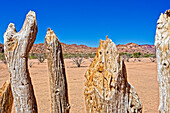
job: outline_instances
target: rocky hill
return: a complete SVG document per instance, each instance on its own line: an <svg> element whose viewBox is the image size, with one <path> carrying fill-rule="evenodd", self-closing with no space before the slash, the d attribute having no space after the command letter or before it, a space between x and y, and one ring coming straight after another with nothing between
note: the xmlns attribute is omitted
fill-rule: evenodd
<svg viewBox="0 0 170 113"><path fill-rule="evenodd" d="M97 48L91 47L89 47L85 45L77 45L75 44L69 45L62 43L61 43L63 50L64 53L95 53L97 50ZM45 45L44 43L39 43L41 44L34 44L30 52L35 53L45 53L45 48L46 50Z"/></svg>
<svg viewBox="0 0 170 113"><path fill-rule="evenodd" d="M137 53L137 52L149 54L155 54L155 46L153 45L139 45L135 43L128 43L124 45L117 45L118 50L121 54L122 52L127 53Z"/></svg>
<svg viewBox="0 0 170 113"><path fill-rule="evenodd" d="M140 45L133 43L128 43L124 45L117 45L118 50L121 54L122 52L127 53L134 53L138 52L150 54L155 54L155 46L153 45ZM89 47L85 45L78 45L74 44L70 45L62 43L63 52L66 53L95 53L97 50L97 48L93 47ZM34 44L30 52L33 53L45 53L45 45L44 43L40 43L38 44ZM3 52L4 50L3 44L0 44L0 52Z"/></svg>

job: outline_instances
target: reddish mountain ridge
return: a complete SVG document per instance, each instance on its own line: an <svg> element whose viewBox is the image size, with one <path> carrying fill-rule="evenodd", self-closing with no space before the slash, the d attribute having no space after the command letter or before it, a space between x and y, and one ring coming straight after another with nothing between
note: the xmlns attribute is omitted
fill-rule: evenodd
<svg viewBox="0 0 170 113"><path fill-rule="evenodd" d="M133 43L128 43L124 45L117 45L117 46L119 53L123 53L121 52L128 53L134 53L138 52L150 54L155 54L155 46L153 45L140 45ZM63 50L64 53L96 53L97 49L98 48L93 47L89 47L85 45L78 45L74 44L70 45L62 43L61 43ZM44 43L40 43L38 44L34 44L30 52L33 53L45 53L46 50L45 45ZM0 52L3 52L4 50L3 44L0 44Z"/></svg>
<svg viewBox="0 0 170 113"><path fill-rule="evenodd" d="M127 53L137 53L137 52L149 54L155 54L155 46L153 45L139 45L135 43L128 43L124 45L117 45L118 50L121 54L122 52Z"/></svg>
<svg viewBox="0 0 170 113"><path fill-rule="evenodd" d="M91 47L89 47L85 45L77 45L75 44L69 45L62 43L61 43L63 51L63 53L95 53L97 50L97 48ZM45 53L46 52L46 48L44 43L39 43L41 44L34 44L30 52L33 53Z"/></svg>

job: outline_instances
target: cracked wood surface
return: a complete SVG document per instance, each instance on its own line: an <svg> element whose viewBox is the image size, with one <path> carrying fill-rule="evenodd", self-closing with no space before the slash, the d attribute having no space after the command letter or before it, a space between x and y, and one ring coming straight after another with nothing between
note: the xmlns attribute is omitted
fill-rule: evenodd
<svg viewBox="0 0 170 113"><path fill-rule="evenodd" d="M2 89L1 87L0 90L0 113L11 113L12 109L13 102L13 98L12 94L11 85L9 80L7 80L3 85Z"/></svg>
<svg viewBox="0 0 170 113"><path fill-rule="evenodd" d="M10 76L11 87L15 105L15 109L16 113L37 113L37 106L33 88L31 81L30 75L28 69L28 54L35 40L37 32L37 25L35 12L31 11L27 14L23 27L17 34L14 24L10 23L5 33L4 34L4 46L6 59L8 63L8 67Z"/></svg>
<svg viewBox="0 0 170 113"><path fill-rule="evenodd" d="M68 94L67 83L65 69L63 57L61 44L58 39L54 32L54 31L49 28L48 27L47 33L45 38L46 48L47 57L48 65L48 69L50 82L51 100L51 112L54 113L69 113L69 108L70 108L68 100Z"/></svg>
<svg viewBox="0 0 170 113"><path fill-rule="evenodd" d="M95 57L85 75L86 80L85 85L85 93L84 91L85 97L86 109L87 113L141 113L142 111L142 105L138 96L134 88L128 83L127 78L126 68L123 60L119 55L116 46L107 36L105 41L100 40L100 44Z"/></svg>
<svg viewBox="0 0 170 113"><path fill-rule="evenodd" d="M167 10L164 15L163 13L162 13L159 18L157 22L157 27L155 39L156 52L157 60L157 73L158 77L159 91L159 109L160 113L170 113L170 10Z"/></svg>

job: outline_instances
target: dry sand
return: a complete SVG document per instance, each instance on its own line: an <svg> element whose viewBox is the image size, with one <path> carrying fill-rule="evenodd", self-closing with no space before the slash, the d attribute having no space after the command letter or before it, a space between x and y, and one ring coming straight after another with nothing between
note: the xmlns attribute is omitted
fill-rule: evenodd
<svg viewBox="0 0 170 113"><path fill-rule="evenodd" d="M142 59L142 62L130 62L126 63L127 70L129 83L130 81L131 85L133 85L137 92L142 102L143 108L143 113L158 113L158 88L156 70L156 63L152 63L149 59ZM69 99L71 106L71 113L86 113L85 109L84 94L84 84L85 80L84 75L90 63L90 60L85 60L85 63L79 68L72 64L71 60L66 59L65 62L66 71L68 84L69 95ZM47 61L43 62L45 63L38 64L38 60L32 60L28 61L34 62L33 67L29 69L30 71L31 76L34 89L36 98L37 99L38 109L39 113L50 113L50 98L49 81L47 69ZM7 80L9 75L7 67L8 66L0 62L0 85L2 86L3 83ZM15 113L14 108L13 109L13 113Z"/></svg>

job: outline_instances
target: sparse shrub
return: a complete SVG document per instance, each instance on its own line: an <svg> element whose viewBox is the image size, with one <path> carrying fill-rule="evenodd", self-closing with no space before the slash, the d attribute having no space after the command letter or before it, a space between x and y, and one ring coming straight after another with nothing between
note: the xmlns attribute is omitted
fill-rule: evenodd
<svg viewBox="0 0 170 113"><path fill-rule="evenodd" d="M64 53L63 56L65 59L70 59L72 56L72 54L70 53Z"/></svg>
<svg viewBox="0 0 170 113"><path fill-rule="evenodd" d="M46 54L44 53L29 53L28 58L31 59L38 59L39 63L43 63L46 58Z"/></svg>
<svg viewBox="0 0 170 113"><path fill-rule="evenodd" d="M70 59L74 57L82 57L86 59L90 58L94 58L96 55L96 53L64 53L63 56L65 59Z"/></svg>
<svg viewBox="0 0 170 113"><path fill-rule="evenodd" d="M147 54L145 53L141 56L146 58L150 57L153 57L155 55L151 54Z"/></svg>
<svg viewBox="0 0 170 113"><path fill-rule="evenodd" d="M135 62L136 62L136 58L132 61Z"/></svg>
<svg viewBox="0 0 170 113"><path fill-rule="evenodd" d="M132 56L134 58L138 58L142 55L141 54L140 52L136 53L133 53Z"/></svg>
<svg viewBox="0 0 170 113"><path fill-rule="evenodd" d="M133 57L131 53L123 53L123 52L119 54L122 56L126 56L130 58L132 58Z"/></svg>
<svg viewBox="0 0 170 113"><path fill-rule="evenodd" d="M77 53L73 55L71 59L72 59L74 65L75 64L78 66L76 67L80 67L82 63L84 63L83 59L83 55L78 53Z"/></svg>
<svg viewBox="0 0 170 113"><path fill-rule="evenodd" d="M126 62L130 62L129 61L130 58L127 58L126 61Z"/></svg>
<svg viewBox="0 0 170 113"><path fill-rule="evenodd" d="M120 53L121 56L126 55L128 55L128 53L122 53L124 52Z"/></svg>
<svg viewBox="0 0 170 113"><path fill-rule="evenodd" d="M141 59L138 58L138 62L141 62Z"/></svg>
<svg viewBox="0 0 170 113"><path fill-rule="evenodd" d="M30 61L29 65L30 69L34 63L33 61Z"/></svg>
<svg viewBox="0 0 170 113"><path fill-rule="evenodd" d="M96 55L96 53L90 53L86 54L81 55L86 59L90 58L94 58Z"/></svg>
<svg viewBox="0 0 170 113"><path fill-rule="evenodd" d="M38 54L38 61L41 63L43 63L46 57L46 54L45 53L42 53Z"/></svg>
<svg viewBox="0 0 170 113"><path fill-rule="evenodd" d="M96 55L96 53L93 53L89 55L90 58L94 58Z"/></svg>
<svg viewBox="0 0 170 113"><path fill-rule="evenodd" d="M156 58L152 57L150 59L151 62L155 62L156 60Z"/></svg>
<svg viewBox="0 0 170 113"><path fill-rule="evenodd" d="M88 59L90 55L89 54L85 54L83 55L85 59Z"/></svg>
<svg viewBox="0 0 170 113"><path fill-rule="evenodd" d="M28 58L31 59L38 59L38 57L37 53L29 53Z"/></svg>

